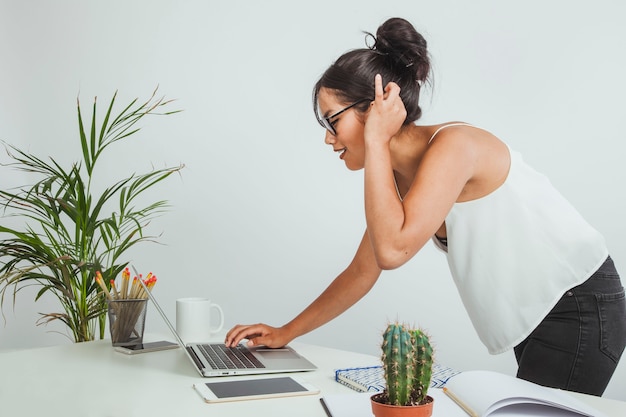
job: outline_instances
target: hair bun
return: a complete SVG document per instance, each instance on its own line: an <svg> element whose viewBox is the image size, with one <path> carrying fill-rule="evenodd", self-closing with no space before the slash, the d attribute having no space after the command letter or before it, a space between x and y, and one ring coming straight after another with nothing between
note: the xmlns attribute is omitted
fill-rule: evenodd
<svg viewBox="0 0 626 417"><path fill-rule="evenodd" d="M411 23L404 19L400 18L391 18L384 22L378 29L374 38L375 42L371 49L388 56L392 64L399 67L414 67L416 81L423 81L427 78L430 67L427 49L427 43L423 36L417 32Z"/></svg>

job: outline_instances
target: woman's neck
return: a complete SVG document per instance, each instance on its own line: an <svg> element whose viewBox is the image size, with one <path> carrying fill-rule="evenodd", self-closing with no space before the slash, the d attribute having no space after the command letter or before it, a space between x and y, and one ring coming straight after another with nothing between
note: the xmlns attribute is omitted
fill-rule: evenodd
<svg viewBox="0 0 626 417"><path fill-rule="evenodd" d="M392 139L390 143L390 148L392 165L395 172L407 180L414 177L422 157L426 150L431 133L428 127L411 124L402 128Z"/></svg>

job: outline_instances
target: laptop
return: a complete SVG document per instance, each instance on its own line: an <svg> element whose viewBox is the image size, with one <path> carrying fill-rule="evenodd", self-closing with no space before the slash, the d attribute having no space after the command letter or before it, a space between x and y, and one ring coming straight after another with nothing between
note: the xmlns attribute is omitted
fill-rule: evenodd
<svg viewBox="0 0 626 417"><path fill-rule="evenodd" d="M170 330L174 337L198 372L204 377L262 374L311 371L318 368L288 345L282 348L270 348L263 346L248 347L242 344L232 348L228 347L223 343L193 343L185 344L169 320L151 292L142 280L138 280ZM135 269L135 275L139 275Z"/></svg>

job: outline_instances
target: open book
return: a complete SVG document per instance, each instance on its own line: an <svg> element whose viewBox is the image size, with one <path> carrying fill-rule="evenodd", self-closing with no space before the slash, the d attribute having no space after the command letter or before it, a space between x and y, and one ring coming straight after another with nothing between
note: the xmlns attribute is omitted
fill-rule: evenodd
<svg viewBox="0 0 626 417"><path fill-rule="evenodd" d="M545 387L520 379L494 372L486 371L467 371L459 374L451 378L443 389L446 394L472 417L503 416L569 416L605 417L605 415L563 391Z"/></svg>
<svg viewBox="0 0 626 417"><path fill-rule="evenodd" d="M548 388L506 375L488 371L464 371L449 379L444 387L446 394L442 389L432 388L427 392L434 398L433 417L523 417L609 417L564 391ZM325 395L321 400L327 415L333 417L372 417L370 402L372 392L361 393Z"/></svg>

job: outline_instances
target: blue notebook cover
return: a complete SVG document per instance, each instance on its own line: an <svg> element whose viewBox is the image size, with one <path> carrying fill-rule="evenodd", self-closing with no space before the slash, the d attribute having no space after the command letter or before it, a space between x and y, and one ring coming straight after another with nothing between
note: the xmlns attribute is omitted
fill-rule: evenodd
<svg viewBox="0 0 626 417"><path fill-rule="evenodd" d="M335 371L335 380L340 383L360 392L379 392L384 390L385 386L384 374L382 366L371 366L367 367L362 367L339 369ZM435 363L432 370L431 387L435 387L439 388L443 387L450 378L460 372L451 368L445 367Z"/></svg>

